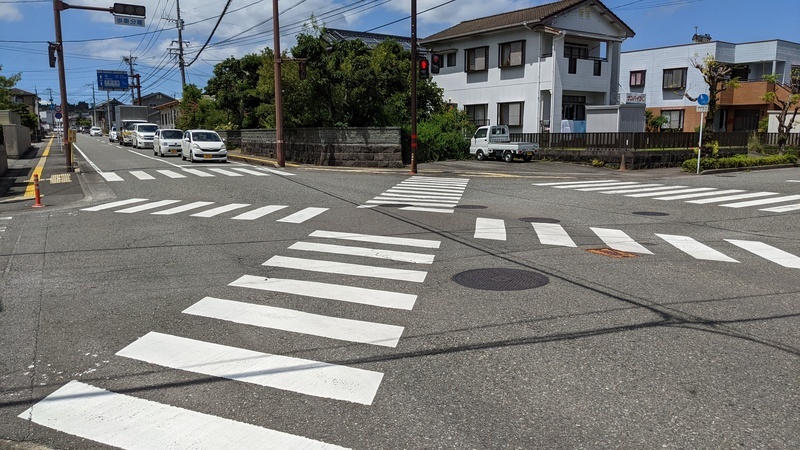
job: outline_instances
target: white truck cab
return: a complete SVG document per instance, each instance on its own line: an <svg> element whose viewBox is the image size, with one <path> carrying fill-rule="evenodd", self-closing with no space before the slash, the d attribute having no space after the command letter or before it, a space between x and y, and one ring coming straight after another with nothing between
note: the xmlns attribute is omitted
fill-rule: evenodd
<svg viewBox="0 0 800 450"><path fill-rule="evenodd" d="M477 129L470 143L470 154L475 155L478 160L483 160L489 157L493 157L499 160L503 160L510 163L515 158L521 158L526 162L530 161L534 154L538 153L539 145L534 143L511 142L509 128L505 125L496 125L492 126L483 126Z"/></svg>

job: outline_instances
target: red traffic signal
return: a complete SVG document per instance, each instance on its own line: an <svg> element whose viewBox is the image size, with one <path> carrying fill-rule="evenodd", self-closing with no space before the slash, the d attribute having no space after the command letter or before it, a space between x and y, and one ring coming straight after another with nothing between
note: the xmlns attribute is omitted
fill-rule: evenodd
<svg viewBox="0 0 800 450"><path fill-rule="evenodd" d="M431 58L431 73L436 74L440 73L439 72L440 67L442 67L441 60L441 55L437 54L433 54Z"/></svg>
<svg viewBox="0 0 800 450"><path fill-rule="evenodd" d="M429 76L429 62L427 58L423 57L419 62L419 79L427 79Z"/></svg>
<svg viewBox="0 0 800 450"><path fill-rule="evenodd" d="M145 15L146 10L145 6L118 3L114 3L112 10L112 14L117 14L122 15L143 17L147 16Z"/></svg>

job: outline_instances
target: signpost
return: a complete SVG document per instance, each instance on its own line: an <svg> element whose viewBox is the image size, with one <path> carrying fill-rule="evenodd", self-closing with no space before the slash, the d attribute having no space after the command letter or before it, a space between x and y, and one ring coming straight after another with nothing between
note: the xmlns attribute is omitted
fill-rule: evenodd
<svg viewBox="0 0 800 450"><path fill-rule="evenodd" d="M709 111L709 105L708 107L709 97L707 94L700 94L697 98L697 111L701 113L701 117L699 133L698 149L697 164L697 174L701 173L700 172L700 161L701 157L702 141L704 121L704 114Z"/></svg>
<svg viewBox="0 0 800 450"><path fill-rule="evenodd" d="M110 91L127 91L129 88L129 76L127 72L123 71L111 71L97 70L97 84L99 90Z"/></svg>

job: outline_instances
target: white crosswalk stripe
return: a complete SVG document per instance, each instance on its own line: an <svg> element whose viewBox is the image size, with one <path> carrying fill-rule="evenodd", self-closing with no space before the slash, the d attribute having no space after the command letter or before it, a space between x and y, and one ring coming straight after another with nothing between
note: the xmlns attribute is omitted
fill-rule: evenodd
<svg viewBox="0 0 800 450"><path fill-rule="evenodd" d="M124 213L128 214L140 212L158 208L179 202L181 200L163 200L136 206L114 211L116 213Z"/></svg>
<svg viewBox="0 0 800 450"><path fill-rule="evenodd" d="M181 179L186 178L186 176L171 170L157 170L155 171L159 173L173 179Z"/></svg>
<svg viewBox="0 0 800 450"><path fill-rule="evenodd" d="M199 170L196 169L184 168L183 171L200 177L214 177L215 175Z"/></svg>
<svg viewBox="0 0 800 450"><path fill-rule="evenodd" d="M372 199L365 202L360 208L373 207L379 207L383 205L396 205L400 210L411 211L443 213L452 213L454 208L459 202L468 183L469 179L453 178L438 178L415 176L401 182Z"/></svg>
<svg viewBox="0 0 800 450"><path fill-rule="evenodd" d="M243 448L252 447L255 443L266 448L342 449L337 446L295 435L228 419L105 390L77 381L71 381L22 413L17 417L52 429L118 448L135 449L148 449L189 448L198 449Z"/></svg>
<svg viewBox="0 0 800 450"><path fill-rule="evenodd" d="M690 237L657 233L656 235L671 245L697 259L706 260L737 263L738 261L710 247L705 245Z"/></svg>
<svg viewBox="0 0 800 450"><path fill-rule="evenodd" d="M793 211L800 210L800 204L794 204L792 205L788 205L769 208L760 209L761 211L774 212L789 212Z"/></svg>
<svg viewBox="0 0 800 450"><path fill-rule="evenodd" d="M716 195L724 195L745 192L742 190L733 189L729 190L714 190L710 192L704 192L690 193L678 195L669 195L665 197L656 197L655 200L679 200L695 198L704 197L708 197Z"/></svg>
<svg viewBox="0 0 800 450"><path fill-rule="evenodd" d="M86 208L80 209L83 211L99 211L108 209L112 209L117 207L140 202L147 201L147 199L139 198L132 198L108 203Z"/></svg>
<svg viewBox="0 0 800 450"><path fill-rule="evenodd" d="M418 253L397 251L381 249L375 249L364 247L358 247L306 242L296 242L287 249L295 250L319 252L355 256L385 259L395 261L423 264L433 264L434 255Z"/></svg>
<svg viewBox="0 0 800 450"><path fill-rule="evenodd" d="M621 230L591 227L592 231L611 248L617 250L626 252L646 254L651 254L653 253L640 244L636 242Z"/></svg>
<svg viewBox="0 0 800 450"><path fill-rule="evenodd" d="M569 236L562 226L558 224L544 223L539 223L533 222L532 225L541 243L545 245L553 245L569 247L578 247Z"/></svg>
<svg viewBox="0 0 800 450"><path fill-rule="evenodd" d="M753 193L747 193L727 196L710 198L698 200L693 200L687 201L687 203L700 204L719 203L736 200L752 198L769 196L774 195L778 195L777 193L769 192L755 192Z"/></svg>
<svg viewBox="0 0 800 450"><path fill-rule="evenodd" d="M259 177L270 177L272 173L287 176L294 176L295 174L275 170L243 167L228 167L224 168L214 167L210 167L201 169L195 168L190 168L178 167L175 169L157 169L135 170L127 170L111 172L98 172L106 181L113 182L120 182L129 179L141 181L149 181L164 177L171 179L182 179L187 178L187 174L205 178L218 176L237 177L244 177L248 176Z"/></svg>
<svg viewBox="0 0 800 450"><path fill-rule="evenodd" d="M284 209L288 207L284 205L269 205L267 206L261 207L245 213L236 216L231 219L238 220L254 220L272 213Z"/></svg>
<svg viewBox="0 0 800 450"><path fill-rule="evenodd" d="M277 220L278 222L291 223L301 223L306 221L328 210L328 208L314 207L307 207L307 208L285 217L281 219Z"/></svg>
<svg viewBox="0 0 800 450"><path fill-rule="evenodd" d="M142 197L111 202L81 209L83 211L95 212L106 210L116 210L113 212L132 214L157 209L181 202L178 200L165 200L150 202ZM297 224L303 223L325 212L328 208L307 207L281 218L275 221ZM287 205L267 205L230 217L234 220L252 221L287 208ZM149 213L161 216L174 215L211 206L215 202L207 201L196 201ZM209 218L221 215L238 209L242 209L250 206L249 204L239 203L222 205L189 215L190 217ZM116 209L123 206L144 202L149 202L123 209Z"/></svg>
<svg viewBox="0 0 800 450"><path fill-rule="evenodd" d="M410 246L424 248L439 248L440 241L421 239L389 236L371 235L355 233L327 231L323 230L318 230L313 232L308 236L313 237L349 240L364 242L369 242L402 246Z"/></svg>
<svg viewBox="0 0 800 450"><path fill-rule="evenodd" d="M143 171L130 171L130 174L140 180L155 180L155 177L152 176Z"/></svg>
<svg viewBox="0 0 800 450"><path fill-rule="evenodd" d="M720 205L720 206L724 207L735 208L739 208L753 206L757 206L769 204L787 202L796 200L800 200L800 195L793 195L789 196L775 197L772 198L747 201Z"/></svg>
<svg viewBox="0 0 800 450"><path fill-rule="evenodd" d="M190 216L195 217L210 218L224 213L250 206L249 204L239 203L231 203L233 204L224 205L217 207L201 212L193 214Z"/></svg>
<svg viewBox="0 0 800 450"><path fill-rule="evenodd" d="M231 177L240 177L245 176L240 173L237 173L232 171L219 168L212 168L207 170L217 173Z"/></svg>
<svg viewBox="0 0 800 450"><path fill-rule="evenodd" d="M105 180L111 182L124 181L122 177L117 174L113 172L98 172Z"/></svg>
<svg viewBox="0 0 800 450"><path fill-rule="evenodd" d="M215 202L205 201L199 201L175 207L165 210L154 212L151 214L156 215L169 215L176 214L199 208L213 204Z"/></svg>
<svg viewBox="0 0 800 450"><path fill-rule="evenodd" d="M382 278L403 281L418 282L422 282L426 279L427 272L414 270L390 268L319 260L279 256L274 256L262 264L266 266L295 269L318 272L366 277Z"/></svg>
<svg viewBox="0 0 800 450"><path fill-rule="evenodd" d="M506 230L504 221L500 219L476 218L474 237L478 239L498 240L502 241L506 241Z"/></svg>
<svg viewBox="0 0 800 450"><path fill-rule="evenodd" d="M788 268L800 268L800 257L794 255L761 242L729 239L724 239L728 242L775 263Z"/></svg>

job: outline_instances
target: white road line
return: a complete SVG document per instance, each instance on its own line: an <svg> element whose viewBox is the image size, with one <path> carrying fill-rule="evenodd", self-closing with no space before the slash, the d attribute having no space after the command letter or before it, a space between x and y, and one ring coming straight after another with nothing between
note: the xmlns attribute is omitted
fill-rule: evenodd
<svg viewBox="0 0 800 450"><path fill-rule="evenodd" d="M273 169L263 168L262 169L262 170L279 175L284 176L294 176L297 174L282 171Z"/></svg>
<svg viewBox="0 0 800 450"><path fill-rule="evenodd" d="M106 181L111 182L120 181L124 181L122 177L121 177L117 174L113 172L98 172Z"/></svg>
<svg viewBox="0 0 800 450"><path fill-rule="evenodd" d="M443 208L448 207L453 207L453 204L448 204L437 202L411 201L389 200L370 200L365 203L371 204L384 205L407 205L412 206L435 207Z"/></svg>
<svg viewBox="0 0 800 450"><path fill-rule="evenodd" d="M156 172L160 173L168 177L173 179L177 179L186 178L186 176L176 172L172 170L156 170Z"/></svg>
<svg viewBox="0 0 800 450"><path fill-rule="evenodd" d="M611 248L617 250L627 252L643 254L653 254L653 253L640 244L636 242L621 230L590 227L593 232Z"/></svg>
<svg viewBox="0 0 800 450"><path fill-rule="evenodd" d="M244 175L232 171L219 168L210 168L208 170L213 172L232 177L240 177L244 176Z"/></svg>
<svg viewBox="0 0 800 450"><path fill-rule="evenodd" d="M435 255L380 249L375 249L363 247L357 247L337 245L306 242L297 242L287 248L292 250L311 251L334 254L375 258L402 262L406 262L420 264L432 264Z"/></svg>
<svg viewBox="0 0 800 450"><path fill-rule="evenodd" d="M772 192L756 192L754 193L748 193L728 196L708 198L709 199L693 200L687 201L687 203L702 204L706 204L710 203L721 202L744 199L757 197L761 197L779 194Z"/></svg>
<svg viewBox="0 0 800 450"><path fill-rule="evenodd" d="M215 175L199 170L195 169L184 168L183 171L200 177L214 177Z"/></svg>
<svg viewBox="0 0 800 450"><path fill-rule="evenodd" d="M374 235L318 230L313 232L308 236L313 237L339 239L348 240L405 246L410 246L424 248L439 248L441 243L440 241L421 239Z"/></svg>
<svg viewBox="0 0 800 450"><path fill-rule="evenodd" d="M412 176L409 180L434 183L446 183L462 185L466 185L469 181L469 179L459 178L436 178L416 176Z"/></svg>
<svg viewBox="0 0 800 450"><path fill-rule="evenodd" d="M191 215L191 217L199 217L208 218L212 217L231 211L249 206L251 204L233 203L231 204L225 205L210 209L202 212L196 213Z"/></svg>
<svg viewBox="0 0 800 450"><path fill-rule="evenodd" d="M391 268L336 262L298 258L279 256L277 254L261 265L336 274L389 279L423 283L428 272L422 271Z"/></svg>
<svg viewBox="0 0 800 450"><path fill-rule="evenodd" d="M649 192L645 192L634 194L630 194L624 195L627 197L636 198L655 197L674 193L685 192L686 186L671 186L673 187L658 190L654 189L653 191Z"/></svg>
<svg viewBox="0 0 800 450"><path fill-rule="evenodd" d="M794 201L800 199L800 195L790 195L788 196L776 197L765 199L753 200L742 202L732 203L719 205L725 207L734 208L738 208L763 205L775 203Z"/></svg>
<svg viewBox="0 0 800 450"><path fill-rule="evenodd" d="M600 193L606 194L610 194L631 193L643 191L648 190L645 188L658 187L665 186L662 184L639 184L641 185L629 186L624 186L619 189L608 190L605 187L601 188L596 188L578 189L576 190L589 191L603 191Z"/></svg>
<svg viewBox="0 0 800 450"><path fill-rule="evenodd" d="M664 234L655 234L659 237L680 250L697 259L715 261L739 263L738 261L725 255L724 254L701 243L690 237Z"/></svg>
<svg viewBox="0 0 800 450"><path fill-rule="evenodd" d="M130 198L132 199L121 200L96 206L80 209L83 211L98 211L108 209L110 209L129 204L146 201L149 199L139 198Z"/></svg>
<svg viewBox="0 0 800 450"><path fill-rule="evenodd" d="M328 210L328 208L314 207L308 207L276 221L278 222L289 223L293 223L297 224L302 223Z"/></svg>
<svg viewBox="0 0 800 450"><path fill-rule="evenodd" d="M371 404L383 377L382 373L321 362L253 351L154 332L150 332L116 353L120 356L185 371L213 376L320 397L347 401L367 405Z"/></svg>
<svg viewBox="0 0 800 450"><path fill-rule="evenodd" d="M114 211L116 213L125 213L129 214L154 209L176 203L180 202L180 200L161 200L163 201L158 201L128 208L120 210Z"/></svg>
<svg viewBox="0 0 800 450"><path fill-rule="evenodd" d="M101 389L76 381L71 381L22 413L18 417L58 431L115 447L135 450L188 448L199 449L241 448L252 447L254 443L267 448L342 449L340 447L307 438L236 421Z"/></svg>
<svg viewBox="0 0 800 450"><path fill-rule="evenodd" d="M570 185L585 185L599 183L612 183L620 180L595 180L593 181L582 181L560 182L534 183L532 184L535 186L549 186Z"/></svg>
<svg viewBox="0 0 800 450"><path fill-rule="evenodd" d="M269 205L267 206L261 207L245 213L232 217L232 219L237 220L254 220L274 212L278 211L287 207L283 205Z"/></svg>
<svg viewBox="0 0 800 450"><path fill-rule="evenodd" d="M766 244L760 242L752 241L725 239L728 242L768 260L787 268L800 268L800 257L794 255Z"/></svg>
<svg viewBox="0 0 800 450"><path fill-rule="evenodd" d="M553 188L562 189L573 189L594 187L598 187L602 188L622 186L638 185L638 182L617 182L613 183L603 182L604 183L599 183L579 185L560 185L552 186Z"/></svg>
<svg viewBox="0 0 800 450"><path fill-rule="evenodd" d="M575 243L568 235L561 225L548 223L539 223L533 222L532 225L541 243L547 245L554 245L570 247L578 247Z"/></svg>
<svg viewBox="0 0 800 450"><path fill-rule="evenodd" d="M448 210L435 208L417 207L410 206L404 207L397 208L401 210L416 211L424 212L445 213L453 213L453 210ZM378 205L372 205L370 206L362 206L365 207L373 207Z"/></svg>
<svg viewBox="0 0 800 450"><path fill-rule="evenodd" d="M396 197L383 197L382 195L372 199L372 201L378 202L379 201L395 201L408 200L418 202L424 201L428 201L442 203L457 204L459 201L459 199L444 199L433 197L418 196Z"/></svg>
<svg viewBox="0 0 800 450"><path fill-rule="evenodd" d="M500 219L476 218L474 238L479 239L483 239L505 241L506 239L506 230L504 220Z"/></svg>
<svg viewBox="0 0 800 450"><path fill-rule="evenodd" d="M140 180L153 180L156 178L152 176L143 171L140 171L136 170L134 171L129 171L129 173L135 177Z"/></svg>
<svg viewBox="0 0 800 450"><path fill-rule="evenodd" d="M761 209L760 208L761 211L774 212L788 212L798 210L800 210L800 204L794 204L792 205L788 205L776 207Z"/></svg>
<svg viewBox="0 0 800 450"><path fill-rule="evenodd" d="M700 192L716 190L716 188L688 188L681 186L671 186L667 188L657 189L648 190L651 192L649 194L641 197L651 197L667 195L687 193Z"/></svg>
<svg viewBox="0 0 800 450"><path fill-rule="evenodd" d="M627 188L642 187L643 185L637 182L627 182L623 183L619 183L605 184L601 186L597 187L582 187L584 186L576 187L569 187L577 191L591 192L592 191L602 191L614 188L614 187ZM568 188L563 186L554 186L554 188Z"/></svg>
<svg viewBox="0 0 800 450"><path fill-rule="evenodd" d="M455 188L436 186L426 186L406 184L400 183L394 187L387 190L388 191L398 191L398 190L407 192L428 193L448 193L461 195L465 190L462 188Z"/></svg>
<svg viewBox="0 0 800 450"><path fill-rule="evenodd" d="M370 289L350 286L299 280L272 278L245 275L229 284L229 286L249 288L273 292L278 292L317 298L395 309L412 310L417 299L417 295L395 292Z"/></svg>
<svg viewBox="0 0 800 450"><path fill-rule="evenodd" d="M183 313L260 327L339 340L395 348L405 328L399 326L319 315L283 308L234 301L210 297L206 297L183 311Z"/></svg>
<svg viewBox="0 0 800 450"><path fill-rule="evenodd" d="M400 195L410 194L433 195L440 196L443 198L459 198L463 196L463 193L438 192L434 192L422 190L400 189L393 188L386 191L381 195L391 194Z"/></svg>
<svg viewBox="0 0 800 450"><path fill-rule="evenodd" d="M232 170L256 176L266 176L266 177L270 176L269 174L259 171L243 168L236 167L232 169Z"/></svg>
<svg viewBox="0 0 800 450"><path fill-rule="evenodd" d="M724 195L736 193L745 192L743 190L733 189L731 190L715 190L712 192L690 193L685 194L681 195L671 195L664 197L656 197L655 200L681 200L685 199L703 197L707 197L717 195Z"/></svg>
<svg viewBox="0 0 800 450"><path fill-rule="evenodd" d="M451 200L457 202L461 196L459 195L451 196L453 195L441 195L437 194L423 195L401 194L385 192L379 195L383 198L391 197L392 198L406 198L429 199L434 199Z"/></svg>
<svg viewBox="0 0 800 450"><path fill-rule="evenodd" d="M171 215L180 213L206 206L213 204L215 202L205 201L198 201L164 210L151 213L153 215Z"/></svg>

